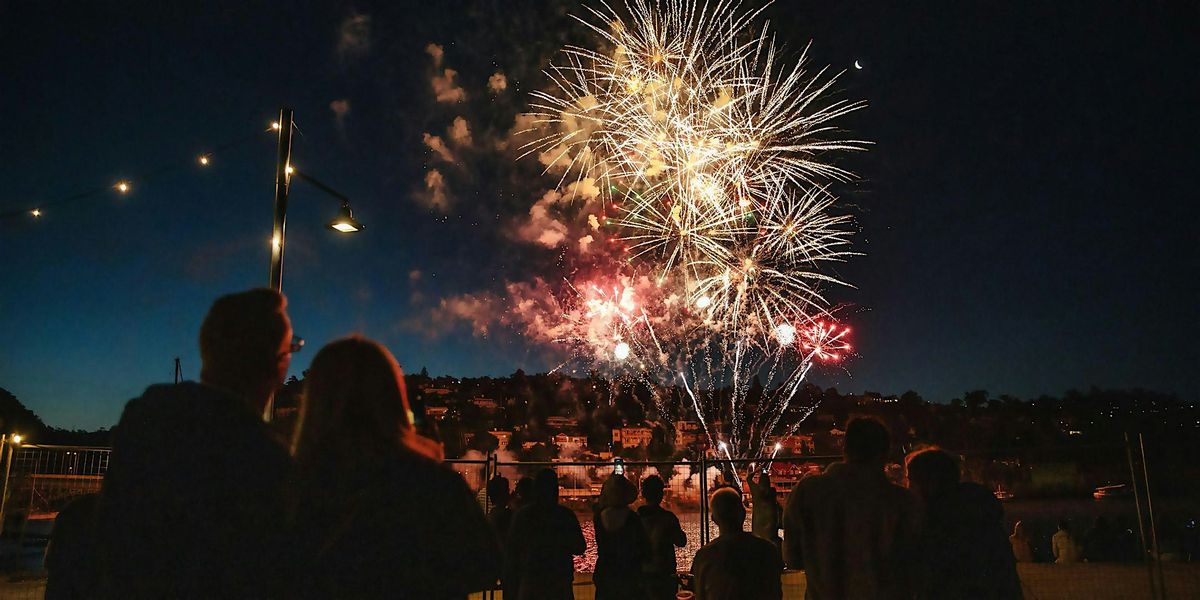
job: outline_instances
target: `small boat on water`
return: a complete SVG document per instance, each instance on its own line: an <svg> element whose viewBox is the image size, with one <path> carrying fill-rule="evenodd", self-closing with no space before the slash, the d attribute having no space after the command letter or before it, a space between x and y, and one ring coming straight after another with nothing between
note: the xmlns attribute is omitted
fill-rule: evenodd
<svg viewBox="0 0 1200 600"><path fill-rule="evenodd" d="M1127 484L1116 484L1112 485L1108 485L1095 488L1092 495L1097 500L1101 500L1127 497L1132 495L1132 490Z"/></svg>

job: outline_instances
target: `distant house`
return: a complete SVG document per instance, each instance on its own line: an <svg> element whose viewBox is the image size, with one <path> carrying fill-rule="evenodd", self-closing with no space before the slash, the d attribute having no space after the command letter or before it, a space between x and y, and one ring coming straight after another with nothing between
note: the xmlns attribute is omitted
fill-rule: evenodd
<svg viewBox="0 0 1200 600"><path fill-rule="evenodd" d="M495 411L499 406L496 400L484 397L477 397L470 400L471 403L482 410L487 411Z"/></svg>
<svg viewBox="0 0 1200 600"><path fill-rule="evenodd" d="M559 446L572 446L587 447L587 435L567 433L558 433L553 438L554 443Z"/></svg>
<svg viewBox="0 0 1200 600"><path fill-rule="evenodd" d="M550 428L559 430L577 427L578 421L573 418L562 416L551 416L546 418L546 426Z"/></svg>
<svg viewBox="0 0 1200 600"><path fill-rule="evenodd" d="M490 430L489 433L498 439L499 445L498 447L502 449L507 448L513 434L513 431L499 430Z"/></svg>
<svg viewBox="0 0 1200 600"><path fill-rule="evenodd" d="M768 440L773 444L779 443L781 450L785 449L793 454L810 454L814 453L815 446L813 436L801 433L793 433L795 434L780 436L773 436Z"/></svg>
<svg viewBox="0 0 1200 600"><path fill-rule="evenodd" d="M620 443L625 448L630 448L649 445L653 435L653 429L646 427L624 427L612 429L612 440L614 444Z"/></svg>
<svg viewBox="0 0 1200 600"><path fill-rule="evenodd" d="M454 391L448 388L434 387L425 387L421 388L421 392L428 395L436 395L443 396L452 394Z"/></svg>
<svg viewBox="0 0 1200 600"><path fill-rule="evenodd" d="M446 416L449 409L445 406L426 406L425 410L427 416L437 421L443 420Z"/></svg>

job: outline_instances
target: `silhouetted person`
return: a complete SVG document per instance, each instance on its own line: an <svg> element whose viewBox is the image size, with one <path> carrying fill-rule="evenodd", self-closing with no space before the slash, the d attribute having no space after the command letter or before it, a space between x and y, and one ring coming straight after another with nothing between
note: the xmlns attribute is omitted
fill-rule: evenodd
<svg viewBox="0 0 1200 600"><path fill-rule="evenodd" d="M675 547L684 547L687 543L687 538L675 514L661 506L664 496L665 482L659 475L651 475L643 480L641 488L642 495L646 503L638 509L638 514L646 531L649 542L649 548L643 559L642 570L644 576L645 596L651 600L675 600L679 585Z"/></svg>
<svg viewBox="0 0 1200 600"><path fill-rule="evenodd" d="M559 487L556 472L547 468L538 472L533 482L532 501L514 515L507 545L507 560L512 561L511 571L518 576L515 597L519 600L573 600L574 555L582 555L586 550L586 543L577 518L571 510L558 504ZM505 589L505 598L509 597L509 590Z"/></svg>
<svg viewBox="0 0 1200 600"><path fill-rule="evenodd" d="M914 550L919 522L919 508L910 491L889 482L883 469L890 445L889 432L878 420L857 417L848 424L844 440L844 461L831 464L824 473L801 480L790 495L784 515L784 543L786 559L791 567L806 569L808 599L875 598L910 598L913 593Z"/></svg>
<svg viewBox="0 0 1200 600"><path fill-rule="evenodd" d="M1081 550L1078 543L1070 533L1068 523L1064 518L1058 522L1058 529L1051 539L1052 552L1055 564L1070 564L1079 562L1081 558Z"/></svg>
<svg viewBox="0 0 1200 600"><path fill-rule="evenodd" d="M1015 562L1020 563L1029 563L1034 562L1034 556L1030 538L1028 531L1022 521L1017 521L1014 526L1013 533L1009 536L1009 540Z"/></svg>
<svg viewBox="0 0 1200 600"><path fill-rule="evenodd" d="M697 551L692 563L693 585L697 600L777 600L782 598L782 585L781 578L784 566L777 546L743 530L746 515L741 496L734 488L722 488L713 493L710 499L710 508L713 521L717 524L719 532L718 538Z"/></svg>
<svg viewBox="0 0 1200 600"><path fill-rule="evenodd" d="M1083 558L1090 562L1110 562L1119 560L1118 541L1118 533L1103 516L1098 516L1091 530L1085 535L1083 553Z"/></svg>
<svg viewBox="0 0 1200 600"><path fill-rule="evenodd" d="M290 462L285 446L271 434L263 419L263 411L286 375L295 346L284 297L272 290L258 289L221 297L211 307L201 326L199 341L202 364L199 382L151 386L141 397L128 402L114 431L110 465L103 483L97 522L98 567L102 581L94 596L133 598L261 597L273 593L278 561L275 552L284 512L283 485Z"/></svg>
<svg viewBox="0 0 1200 600"><path fill-rule="evenodd" d="M941 449L931 448L912 453L906 459L906 470L910 486L923 503L925 518L921 535L919 554L922 560L921 577L918 597L933 599L1020 599L1022 594L1011 546L1008 542L1003 523L1003 508L990 490L979 484L960 481L960 469L956 458Z"/></svg>
<svg viewBox="0 0 1200 600"><path fill-rule="evenodd" d="M748 476L752 500L751 531L756 535L780 547L782 542L778 533L782 526L782 509L778 503L776 489L772 486L769 474L761 472L756 481L752 476Z"/></svg>
<svg viewBox="0 0 1200 600"><path fill-rule="evenodd" d="M96 592L95 562L98 552L95 542L94 525L98 494L92 493L76 497L60 510L54 521L51 539L46 549L44 565L47 573L45 600L69 600L91 598Z"/></svg>
<svg viewBox="0 0 1200 600"><path fill-rule="evenodd" d="M604 482L598 504L594 508L593 524L597 551L597 559L593 576L597 600L628 600L643 596L642 564L649 547L649 541L639 516L628 507L637 497L636 487L623 475L613 474Z"/></svg>
<svg viewBox="0 0 1200 600"><path fill-rule="evenodd" d="M510 508L511 496L508 479L501 475L494 475L486 485L486 491L489 503L491 508L487 515L488 520L499 540L506 540L514 511Z"/></svg>
<svg viewBox="0 0 1200 600"><path fill-rule="evenodd" d="M532 477L524 476L518 480L514 486L514 496L512 500L514 513L524 507L532 503L534 494L533 489L534 481Z"/></svg>
<svg viewBox="0 0 1200 600"><path fill-rule="evenodd" d="M507 541L514 511L511 505L513 500L509 486L509 480L501 475L496 475L486 484L486 491L491 508L487 515L488 522L501 545L502 556L507 550L503 546ZM507 590L514 576L505 569L501 574L502 587ZM508 565L507 561L502 561L502 565Z"/></svg>
<svg viewBox="0 0 1200 600"><path fill-rule="evenodd" d="M308 371L300 424L295 443L296 473L295 518L288 538L296 557L292 595L316 598L385 598L432 599L466 598L470 592L491 588L498 578L501 559L498 544L477 501L461 476L440 462L440 448L418 434L412 424L402 372L392 355L380 344L354 337L333 342L318 352Z"/></svg>

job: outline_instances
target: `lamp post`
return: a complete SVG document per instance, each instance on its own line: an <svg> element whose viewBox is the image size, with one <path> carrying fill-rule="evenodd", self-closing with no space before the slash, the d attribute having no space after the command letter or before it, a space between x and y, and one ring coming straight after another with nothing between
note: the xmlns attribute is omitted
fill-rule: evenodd
<svg viewBox="0 0 1200 600"><path fill-rule="evenodd" d="M271 241L272 245L270 272L270 288L281 292L285 243L286 215L290 182L293 175L297 176L329 195L341 201L341 207L336 217L328 224L329 228L342 233L352 233L362 230L363 226L354 219L348 198L325 184L293 167L291 163L293 131L294 133L293 110L285 107L280 109L279 120L272 124L278 135L273 229Z"/></svg>
<svg viewBox="0 0 1200 600"><path fill-rule="evenodd" d="M7 448L7 456L5 460L5 469L3 483L3 489L0 493L0 533L4 532L3 531L5 520L5 512L7 501L9 494L9 479L13 454L15 453L16 447L20 445L22 438L21 434L13 433L0 435L0 451Z"/></svg>

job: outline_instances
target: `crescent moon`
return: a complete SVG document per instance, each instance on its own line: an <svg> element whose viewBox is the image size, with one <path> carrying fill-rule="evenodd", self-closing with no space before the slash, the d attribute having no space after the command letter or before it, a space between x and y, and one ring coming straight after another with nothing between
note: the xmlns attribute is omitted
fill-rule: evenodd
<svg viewBox="0 0 1200 600"><path fill-rule="evenodd" d="M863 68L859 61L855 59L854 64L855 69L861 70Z"/></svg>

